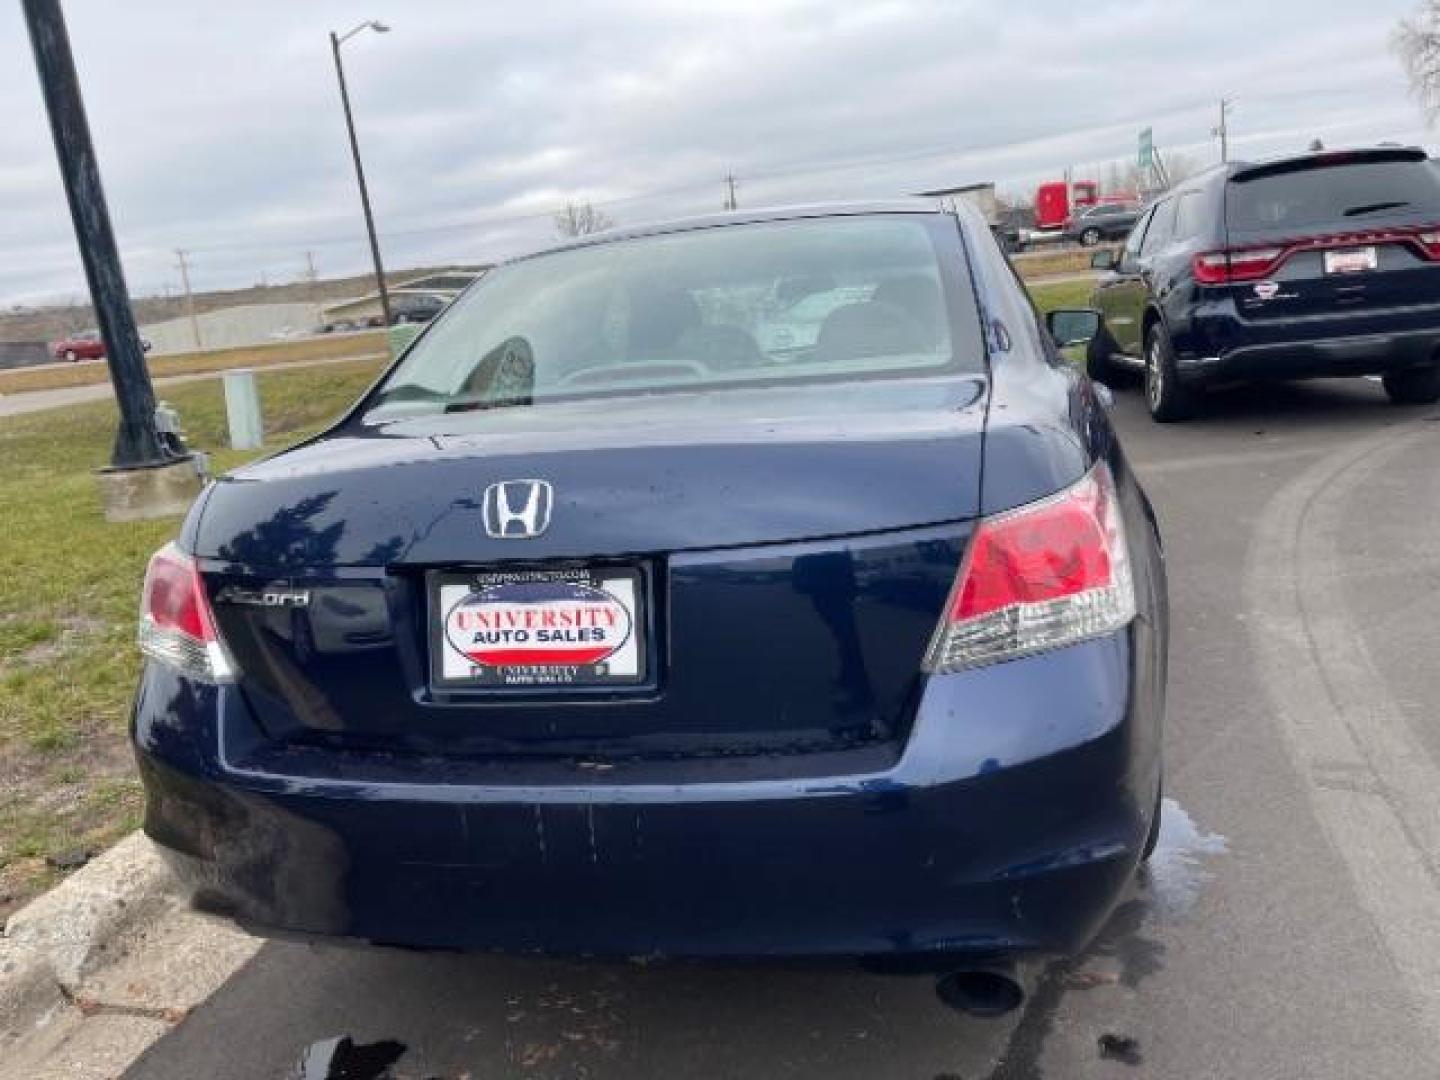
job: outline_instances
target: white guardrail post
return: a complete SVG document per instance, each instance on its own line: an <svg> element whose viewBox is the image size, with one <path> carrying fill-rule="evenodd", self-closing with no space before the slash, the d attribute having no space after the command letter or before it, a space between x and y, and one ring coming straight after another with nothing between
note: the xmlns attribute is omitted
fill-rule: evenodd
<svg viewBox="0 0 1440 1080"><path fill-rule="evenodd" d="M223 379L226 410L231 449L244 450L259 449L263 444L263 422L257 381L253 369L238 369L224 373Z"/></svg>

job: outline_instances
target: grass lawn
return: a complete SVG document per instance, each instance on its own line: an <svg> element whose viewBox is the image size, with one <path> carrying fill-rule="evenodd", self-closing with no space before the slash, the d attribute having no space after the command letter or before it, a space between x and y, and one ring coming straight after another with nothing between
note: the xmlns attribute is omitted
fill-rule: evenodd
<svg viewBox="0 0 1440 1080"><path fill-rule="evenodd" d="M1029 290L1036 304L1042 312L1063 308L1090 308L1090 297L1094 290L1094 284L1089 281L1068 281L1059 283L1034 285L1029 286Z"/></svg>
<svg viewBox="0 0 1440 1080"><path fill-rule="evenodd" d="M125 735L128 707L140 661L134 643L138 587L147 557L177 530L179 519L111 525L103 520L92 470L108 461L115 425L114 404L107 401L0 420L0 519L3 523L5 572L0 578L0 917L58 874L46 859L74 851L100 849L137 825L141 800ZM358 396L380 368L377 360L259 375L269 449L276 449L317 429ZM225 444L224 406L219 379L166 388L162 396L180 410L192 447L211 450ZM221 450L212 456L215 470L229 469L255 454Z"/></svg>

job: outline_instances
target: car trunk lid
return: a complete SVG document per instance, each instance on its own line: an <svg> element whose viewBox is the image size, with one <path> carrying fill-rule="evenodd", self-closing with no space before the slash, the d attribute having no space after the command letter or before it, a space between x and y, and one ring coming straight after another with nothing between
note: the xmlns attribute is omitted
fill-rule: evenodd
<svg viewBox="0 0 1440 1080"><path fill-rule="evenodd" d="M979 503L985 383L981 378L886 380L864 389L830 386L673 398L662 407L642 398L593 403L392 424L379 431L348 428L248 469L212 489L194 540L222 635L239 665L243 691L263 731L277 744L360 753L499 757L726 755L829 749L893 738L903 729L927 642L939 616ZM634 678L554 684L448 684L435 659L446 647L440 589L464 580L510 580L582 590L624 578L633 584L629 610L639 654ZM489 484L543 477L554 491L548 529L525 541L486 535L484 493Z"/></svg>

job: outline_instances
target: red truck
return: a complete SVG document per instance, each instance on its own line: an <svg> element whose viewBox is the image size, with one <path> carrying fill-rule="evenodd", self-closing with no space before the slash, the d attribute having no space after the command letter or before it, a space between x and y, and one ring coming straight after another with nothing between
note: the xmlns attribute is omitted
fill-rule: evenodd
<svg viewBox="0 0 1440 1080"><path fill-rule="evenodd" d="M1085 180L1071 182L1068 186L1064 180L1042 183L1037 189L1034 203L1035 209L1035 226L1037 230L1062 230L1067 227L1075 211L1095 204L1099 201L1099 186L1096 182Z"/></svg>

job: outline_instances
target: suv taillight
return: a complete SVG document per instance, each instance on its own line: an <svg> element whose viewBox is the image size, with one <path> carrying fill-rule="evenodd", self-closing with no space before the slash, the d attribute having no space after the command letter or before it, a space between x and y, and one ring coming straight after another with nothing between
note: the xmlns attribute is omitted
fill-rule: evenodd
<svg viewBox="0 0 1440 1080"><path fill-rule="evenodd" d="M1400 244L1408 246L1430 261L1440 261L1440 228L1425 226L1418 229L1411 227L1394 227L1312 236L1281 241L1271 246L1214 251L1196 254L1192 258L1193 274L1198 284L1212 285L1261 280L1271 275L1288 259L1300 252L1385 244Z"/></svg>
<svg viewBox="0 0 1440 1080"><path fill-rule="evenodd" d="M196 562L171 542L155 553L148 564L142 595L138 636L139 647L146 656L172 667L190 677L212 683L233 681L234 665L219 635Z"/></svg>
<svg viewBox="0 0 1440 1080"><path fill-rule="evenodd" d="M1270 273L1287 253L1287 249L1280 247L1202 253L1193 256L1192 267L1196 281L1201 284L1222 284L1262 279Z"/></svg>
<svg viewBox="0 0 1440 1080"><path fill-rule="evenodd" d="M1136 605L1127 546L1113 479L1107 466L1100 462L1077 484L1040 502L983 520L972 537L944 616L928 651L923 670L944 673L1016 658L1098 637L1121 629L1135 617Z"/></svg>

